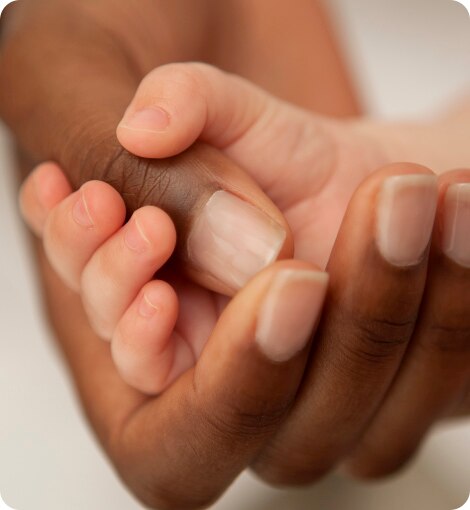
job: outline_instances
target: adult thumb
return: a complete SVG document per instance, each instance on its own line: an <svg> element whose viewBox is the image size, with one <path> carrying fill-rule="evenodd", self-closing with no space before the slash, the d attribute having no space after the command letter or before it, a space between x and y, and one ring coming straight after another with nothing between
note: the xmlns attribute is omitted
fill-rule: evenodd
<svg viewBox="0 0 470 510"><path fill-rule="evenodd" d="M185 269L194 280L208 288L231 295L263 268L278 258L290 257L293 251L292 236L282 214L251 177L216 149L204 144L197 144L176 157L161 160L140 158L124 150L115 137L116 129L141 77L129 64L129 55L123 55L120 44L110 45L109 34L91 23L74 4L65 8L37 10L29 16L26 5L20 9L0 55L0 113L15 135L20 146L34 162L52 160L60 165L75 188L92 179L104 180L114 186L124 198L129 213L144 205L156 205L168 212L176 224L178 235L177 254Z"/></svg>

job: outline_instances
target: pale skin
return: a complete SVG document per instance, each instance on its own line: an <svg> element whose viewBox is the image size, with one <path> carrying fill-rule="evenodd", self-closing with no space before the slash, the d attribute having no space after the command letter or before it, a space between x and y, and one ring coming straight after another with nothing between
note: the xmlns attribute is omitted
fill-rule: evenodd
<svg viewBox="0 0 470 510"><path fill-rule="evenodd" d="M268 482L279 484L310 483L355 452L354 473L375 477L394 471L409 457L429 426L442 416L468 412L468 398L465 404L468 359L465 338L468 310L467 271L443 255L438 231L432 245L432 261L423 260L417 269L405 271L381 265L375 257L375 202L385 177L402 173L430 173L421 167L401 165L383 170L360 187L346 215L328 265L331 281L320 328L308 363L305 349L288 361L272 363L258 348L253 333L268 281L286 270L316 271L310 264L290 260L267 269L242 290L222 315L195 368L188 371L156 399L147 398L124 383L112 364L108 347L91 329L78 297L59 281L39 248L39 260L50 317L71 368L88 417L119 472L136 495L150 507L197 508L215 499L243 468L251 465ZM35 12L35 2L29 3L31 16L15 22L24 35L10 43L1 56L0 109L28 155L39 161L53 158L60 163L75 186L92 177L110 181L122 191L131 212L138 203L128 191L140 186L141 165L134 158L116 160L114 146L108 144L141 76L157 65L176 60L208 60L245 76L285 98L316 111L336 115L350 115L359 112L317 2L297 2L295 11L282 2L224 2L224 9L218 13L219 2L127 2L99 1L91 3L44 0ZM435 170L469 165L464 146L451 137L435 159L438 142L448 135L437 126L425 126L416 143L401 129L388 138L386 161L410 160L428 164ZM191 150L185 159L150 165L149 186L152 190L152 175L166 175L172 201L162 201L158 195L141 194L170 211L179 226L192 192L205 191L205 175L198 175L199 188L190 177L204 159L201 150ZM240 189L245 199L261 204L280 223L283 217L269 198L245 179L242 186L228 170L220 176L223 189ZM400 384L384 397L392 373L397 373L397 360L411 337L419 355L400 364ZM392 305L412 287L410 316L420 307L419 322ZM454 172L439 178L440 197L449 183L466 181L467 172ZM65 197L49 186L51 207ZM378 293L365 300L370 279L377 285ZM211 34L207 48L220 50L220 54L207 53L202 34ZM420 294L424 270L429 268L426 293ZM432 144L420 145L426 132L435 132ZM192 24L180 24L177 14L183 9ZM372 258L364 259L363 246L371 247ZM465 134L465 124L448 121ZM371 140L367 126L359 138ZM278 33L289 33L289 46ZM275 46L275 61L266 57ZM206 274L199 283L211 286ZM184 248L185 231L178 231ZM287 244L284 257L293 255ZM403 274L410 281L404 290ZM372 135L383 129L373 125ZM215 14L206 26L208 12ZM93 8L84 17L85 5ZM217 27L217 35L207 28Z"/></svg>
<svg viewBox="0 0 470 510"><path fill-rule="evenodd" d="M144 80L118 129L118 138L126 149L143 157L161 158L177 154L199 139L218 147L251 173L283 213L292 229L297 258L318 267L325 267L352 195L358 189L354 201L368 203L364 210L372 218L377 215L376 205L367 198L369 184L358 185L394 153L398 154L396 138L404 129L334 121L304 111L276 99L248 82L201 64L181 64L158 68ZM160 393L197 360L227 301L225 297L204 290L174 274L161 273L166 282L151 278L171 256L175 245L175 233L170 218L160 209L149 207L138 210L128 224L124 224L124 203L110 186L100 182L90 182L74 194L60 169L55 164L44 164L25 182L21 197L23 213L32 227L43 239L50 262L66 283L81 294L90 321L98 334L111 340L114 359L119 372L129 384L146 393ZM406 345L425 343L435 317L427 317L425 304L423 323L413 318L414 333L404 333L411 326L407 321L402 332L387 332L396 336L396 353L389 353L375 384L383 385L381 393L389 386L389 396L382 401L365 438L366 443L381 440L383 423L409 427L408 423L392 418L420 405L425 389L418 387L437 369L418 347L404 355ZM404 311L411 316L426 302L438 307L442 296L461 285L443 280L448 262L428 263L437 276L428 275L428 281L438 281L431 296L427 297L423 270L428 264L426 248L415 263L405 265L413 270L403 282L388 289L377 302L407 297ZM435 179L438 224L446 216L444 196L451 185L470 183L470 171L446 173ZM167 127L146 125L144 130L128 124L133 112L143 107L159 108L164 106L169 119ZM433 403L436 407L457 402L466 390L466 368L456 369L453 363L452 369L455 385ZM390 167L368 179L377 186L390 175L433 176L427 168L411 165ZM137 221L148 246L134 254L123 240ZM70 211L84 194L94 227L78 225ZM304 425L287 425L280 433L284 441L292 442ZM445 234L437 223L432 253L442 253ZM37 191L46 192L45 183L52 195L46 211L36 202ZM393 263L388 271L377 264L377 270L384 282L393 275ZM371 223L369 235L377 241L378 231ZM419 376L414 370L423 363L429 364ZM406 404L401 401L402 391L412 395ZM419 297L410 291L409 285L420 287ZM359 455L358 467L367 455L365 447ZM349 252L354 253L358 247L349 241ZM461 267L455 275L465 275L468 271ZM370 399L369 390L356 388ZM430 229L425 247L432 241ZM111 280L113 293L106 291ZM464 311L468 305L465 300L460 309ZM394 382L392 373L401 374ZM450 314L460 315L455 307Z"/></svg>

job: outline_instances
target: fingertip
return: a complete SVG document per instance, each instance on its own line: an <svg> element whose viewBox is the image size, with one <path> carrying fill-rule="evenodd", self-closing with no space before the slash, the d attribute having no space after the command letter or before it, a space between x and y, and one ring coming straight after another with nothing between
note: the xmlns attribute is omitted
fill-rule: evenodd
<svg viewBox="0 0 470 510"><path fill-rule="evenodd" d="M132 219L136 221L142 234L152 246L156 247L167 254L166 259L171 256L175 248L177 235L175 225L167 213L158 207L152 206L144 206L136 211L133 215Z"/></svg>
<svg viewBox="0 0 470 510"><path fill-rule="evenodd" d="M80 192L84 201L85 201L87 210L91 217L100 227L108 232L114 231L122 226L125 220L126 214L126 209L124 201L119 193L110 185L101 181L89 181L80 188Z"/></svg>
<svg viewBox="0 0 470 510"><path fill-rule="evenodd" d="M21 187L19 194L19 202L21 212L25 220L30 227L37 235L41 236L48 216L52 209L68 196L72 193L72 189L64 173L58 165L52 162L48 162L40 165L28 176Z"/></svg>
<svg viewBox="0 0 470 510"><path fill-rule="evenodd" d="M47 162L38 166L31 175L32 183L36 190L39 199L44 208L49 210L56 206L61 201L72 193L72 188L64 172L56 163L51 162Z"/></svg>
<svg viewBox="0 0 470 510"><path fill-rule="evenodd" d="M186 119L178 119L178 123L174 118L170 126L164 131L136 127L131 121L127 121L126 116L116 129L116 135L120 144L129 152L137 156L149 159L156 158L156 159L172 157L182 152L191 146L198 138L203 129Z"/></svg>
<svg viewBox="0 0 470 510"><path fill-rule="evenodd" d="M167 283L163 281L151 281L143 287L141 291L119 322L113 335L111 347L113 359L120 374L124 381L131 386L146 394L156 394L162 391L176 375L175 370L175 362L181 356L175 351L180 348L177 336L173 331L178 314L178 298L173 288Z"/></svg>
<svg viewBox="0 0 470 510"><path fill-rule="evenodd" d="M131 103L117 128L116 134L119 141L126 150L138 156L148 158L162 158L174 156L190 147L199 137L204 129L207 119L207 105L204 97L200 92L200 84L197 77L200 73L196 64L174 64L159 67L154 70L143 79Z"/></svg>

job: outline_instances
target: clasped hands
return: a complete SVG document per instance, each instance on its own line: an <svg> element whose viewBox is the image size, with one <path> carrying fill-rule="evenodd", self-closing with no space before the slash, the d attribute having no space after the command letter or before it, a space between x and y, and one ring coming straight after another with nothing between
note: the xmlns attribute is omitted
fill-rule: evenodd
<svg viewBox="0 0 470 510"><path fill-rule="evenodd" d="M430 427L441 418L468 412L470 379L470 243L470 171L460 170L435 175L430 169L416 164L395 163L393 145L381 130L358 122L327 119L284 103L246 81L203 64L173 64L157 68L144 79L116 131L121 147L144 160L188 157L184 151L197 142L193 151L219 149L228 159L214 151L212 168L194 161L194 175L174 175L179 165L157 177L151 165L142 170L167 207L144 206L125 221L128 201L145 202L145 197L122 197L109 182L90 181L74 192L63 170L55 163L41 164L25 182L21 192L22 211L29 225L41 237L49 263L68 287L79 293L94 333L109 341L117 374L109 378L112 415L101 438L124 479L147 505L174 508L198 507L215 499L246 466L270 483L285 485L311 483L338 466L357 476L376 477L394 472L412 456ZM174 204L174 182L188 189L187 203ZM173 215L172 206L187 213ZM107 386L95 389L106 394Z"/></svg>

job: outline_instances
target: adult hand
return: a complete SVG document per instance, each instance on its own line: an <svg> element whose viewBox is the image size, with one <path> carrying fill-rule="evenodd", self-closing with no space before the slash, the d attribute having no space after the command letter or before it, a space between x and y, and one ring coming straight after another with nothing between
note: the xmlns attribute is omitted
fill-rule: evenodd
<svg viewBox="0 0 470 510"><path fill-rule="evenodd" d="M128 149L141 157L164 157L178 153L193 143L199 135L198 128L207 126L209 131L202 133L214 144L230 152L236 145L233 155L243 161L251 175L286 214L295 228L297 256L324 268L349 199L359 182L381 162L379 147L366 138L346 131L343 125L275 101L234 78L225 80L223 74L208 66L181 64L158 69L144 80L118 129L118 136ZM224 303L220 297L195 286L178 272L161 273L161 266L171 255L174 235L161 214L142 211L138 220L150 241L145 257L131 254L123 242L127 233L119 231L122 224L122 208L119 197L109 192L105 186L92 183L69 197L70 190L55 165L46 165L30 176L23 189L23 210L29 223L44 240L50 263L68 285L81 294L91 323L100 336L112 341L115 360L122 375L129 384L147 393L157 394L197 360ZM220 273L221 277L253 259L253 253L269 245L268 239L251 229L254 215L234 210L234 199L225 192L215 193L194 223L186 245L194 264ZM165 320L156 328L146 323L144 339L142 330L123 325L133 324L137 303L152 289L144 287L156 271L177 293L166 288ZM236 239L243 232L249 244L228 260L221 259L219 248ZM39 203L38 196L54 190L65 199L60 205ZM77 207L87 210L86 222L73 220L73 213ZM161 117L167 119L167 125L161 126ZM251 131L245 134L247 122ZM159 104L151 102L156 96Z"/></svg>
<svg viewBox="0 0 470 510"><path fill-rule="evenodd" d="M393 165L366 179L347 205L356 186L373 168L374 155L393 154L397 137L379 127L380 137L372 136L373 124L366 131L362 125L333 121L298 110L271 97L244 81L203 65L162 66L145 78L118 131L121 142L130 150L143 156L169 156L200 138L220 148L256 177L285 215L293 231L297 258L321 264L329 257L327 268L332 277L328 303L303 382L290 415L254 465L263 477L277 483L308 483L349 457L348 468L361 476L380 476L394 471L410 458L433 423L446 416L460 412L462 401L468 402L470 376L468 342L470 298L469 287L470 247L467 236L470 214L470 171L443 173L438 180L428 169L415 165ZM149 122L144 133L132 122L136 110L165 107L173 121L164 133L155 131ZM176 78L186 85L176 89L166 86ZM428 156L435 156L435 149L430 145ZM369 146L360 135L368 135Z"/></svg>
<svg viewBox="0 0 470 510"><path fill-rule="evenodd" d="M141 79L148 70L160 63L198 57L197 50L204 45L203 37L210 12L204 0L171 2L143 0L136 3L117 0L101 0L97 2L83 2L79 0L22 0L7 8L2 17L2 45L0 55L0 114L12 130L21 149L31 161L54 160L66 170L68 178L74 188L93 178L110 183L123 196L129 213L144 205L157 205L169 213L177 228L179 258L192 278L206 287L231 295L260 270L278 258L285 258L292 254L292 241L289 229L282 215L256 183L221 153L200 143L172 160L143 160L123 150L116 140L116 128ZM232 223L236 235L225 236L220 213L214 209L212 228L219 240L213 251L219 262L205 260L204 239L193 228L210 198L218 190L225 190L232 206L230 214L222 217L226 224ZM236 228L241 216L251 228ZM179 14L184 10L191 21L186 23ZM251 257L236 257L242 251L250 251ZM266 242L254 244L252 238L262 238ZM192 239L191 253L188 250L188 236Z"/></svg>
<svg viewBox="0 0 470 510"><path fill-rule="evenodd" d="M114 368L108 347L90 330L78 297L66 289L41 256L49 311L73 372L86 411L105 448L124 480L144 503L154 508L199 508L216 498L244 468L250 465L271 484L294 484L311 482L356 449L362 457L360 474L383 474L395 468L415 446L428 426L445 411L456 411L468 385L468 358L463 337L455 337L454 328L464 328L469 304L462 290L469 273L442 254L439 226L432 247L432 262L428 265L427 255L409 267L396 267L384 260L377 247L376 215L384 219L382 206L377 207L384 190L401 182L429 182L430 172L414 165L393 165L373 175L354 194L328 265L332 280L326 306L307 362L308 345L289 360L273 362L260 347L258 326L264 298L274 289L269 285L284 270L311 270L312 266L290 261L279 263L260 274L233 300L219 320L198 363L158 398L148 398L126 386ZM294 344L302 321L311 325L316 316L312 297L288 293L274 316L290 317L291 323L270 330L286 332L285 345ZM456 172L441 178L441 197L451 184L470 181L470 172ZM448 218L443 200L438 215ZM423 291L428 270L430 287Z"/></svg>
<svg viewBox="0 0 470 510"><path fill-rule="evenodd" d="M217 498L234 479L257 455L263 444L282 420L292 403L302 376L308 351L306 344L316 324L312 306L316 300L319 312L328 279L309 264L296 261L279 262L259 274L231 302L221 316L198 363L158 398L150 398L131 388L121 379L112 362L109 346L96 336L89 326L78 295L65 286L50 267L38 242L38 252L49 314L71 369L87 415L104 448L124 481L144 504L152 508L201 508ZM294 347L289 356L281 362L270 359L265 353L268 344Z"/></svg>

